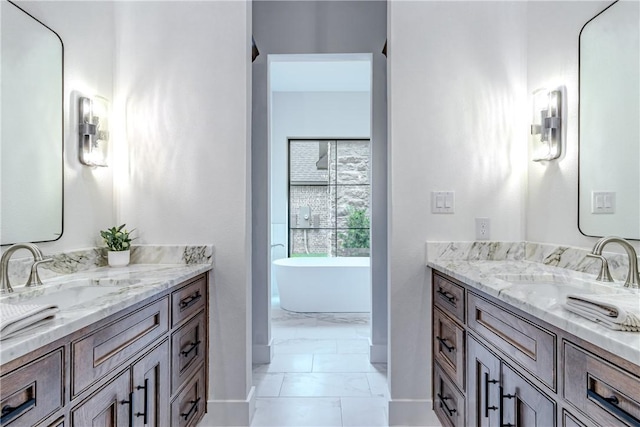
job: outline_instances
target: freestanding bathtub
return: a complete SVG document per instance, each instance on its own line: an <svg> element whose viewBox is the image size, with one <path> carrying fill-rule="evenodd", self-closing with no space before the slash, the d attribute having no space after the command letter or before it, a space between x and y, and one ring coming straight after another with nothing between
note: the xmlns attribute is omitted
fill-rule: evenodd
<svg viewBox="0 0 640 427"><path fill-rule="evenodd" d="M370 262L368 257L330 257L324 258L318 257L286 258L275 260L273 266L280 296L280 306L284 309L297 312L371 312Z"/></svg>

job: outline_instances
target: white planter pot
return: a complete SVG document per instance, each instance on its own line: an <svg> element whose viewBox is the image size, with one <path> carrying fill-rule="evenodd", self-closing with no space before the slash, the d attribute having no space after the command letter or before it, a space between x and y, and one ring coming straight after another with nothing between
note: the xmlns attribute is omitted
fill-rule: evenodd
<svg viewBox="0 0 640 427"><path fill-rule="evenodd" d="M130 262L130 249L125 251L108 251L108 262L109 266L114 267L120 267L127 266Z"/></svg>

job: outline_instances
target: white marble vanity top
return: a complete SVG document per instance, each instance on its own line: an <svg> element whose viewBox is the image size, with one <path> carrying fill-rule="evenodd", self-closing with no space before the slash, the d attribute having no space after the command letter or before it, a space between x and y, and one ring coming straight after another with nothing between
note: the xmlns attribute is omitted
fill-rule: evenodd
<svg viewBox="0 0 640 427"><path fill-rule="evenodd" d="M595 274L560 267L539 261L525 260L523 249L518 256L463 256L456 250L456 256L451 256L441 244L428 244L426 265L464 283L544 321L611 352L635 364L640 365L640 333L615 331L571 313L563 308L567 292L576 294L617 293L633 294L636 299L640 291L623 287L621 282L609 284L595 281ZM577 266L582 260L576 260Z"/></svg>
<svg viewBox="0 0 640 427"><path fill-rule="evenodd" d="M10 298L15 303L28 303L30 298L57 288L63 289L75 286L102 288L96 293L97 297L78 304L70 303L68 307L60 309L54 320L22 336L16 336L0 341L0 364L4 364L91 324L97 322L138 302L212 269L211 253L197 263L154 264L132 264L126 267L113 268L109 267L97 267L43 280L43 287L29 288L16 287L14 293L0 297L0 303L6 302Z"/></svg>

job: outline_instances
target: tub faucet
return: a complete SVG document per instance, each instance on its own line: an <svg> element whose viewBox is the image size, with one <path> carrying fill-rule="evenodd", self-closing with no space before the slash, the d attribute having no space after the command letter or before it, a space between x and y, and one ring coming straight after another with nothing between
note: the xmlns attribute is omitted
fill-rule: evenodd
<svg viewBox="0 0 640 427"><path fill-rule="evenodd" d="M640 277L638 267L638 261L636 252L632 245L627 241L619 237L610 236L608 237L604 237L597 241L593 248L592 252L587 256L598 258L602 260L602 268L596 280L603 281L614 281L611 277L606 259L602 256L602 252L605 246L609 243L617 243L625 249L629 259L629 268L627 278L623 286L633 288L640 288Z"/></svg>
<svg viewBox="0 0 640 427"><path fill-rule="evenodd" d="M8 267L9 261L14 252L21 249L26 249L33 255L34 261L31 267L31 271L26 286L42 285L37 269L40 264L53 261L51 258L45 260L42 252L39 247L32 243L20 243L9 247L2 255L0 259L0 294L9 293L13 292L13 289L10 283L8 272Z"/></svg>

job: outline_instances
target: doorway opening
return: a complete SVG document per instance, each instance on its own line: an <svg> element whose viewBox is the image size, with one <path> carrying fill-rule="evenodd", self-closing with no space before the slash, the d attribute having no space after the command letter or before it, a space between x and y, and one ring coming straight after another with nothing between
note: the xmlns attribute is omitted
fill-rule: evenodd
<svg viewBox="0 0 640 427"><path fill-rule="evenodd" d="M353 224L360 220L360 229L366 221L370 224L371 185L369 168L372 106L372 54L329 54L297 55L268 55L269 161L270 248L269 273L272 305L279 307L280 295L274 262L280 259L322 254L330 257L355 255L359 248L343 246L362 246L365 235L369 238L369 230L348 229L349 214ZM338 169L338 152L353 150L355 146L366 147L367 157L357 165L351 166L345 163ZM355 193L359 196L348 206L342 201ZM366 172L348 170L363 166ZM349 176L358 176L355 182L349 182ZM352 156L344 156L340 159L353 160ZM367 285L370 293L370 278Z"/></svg>

